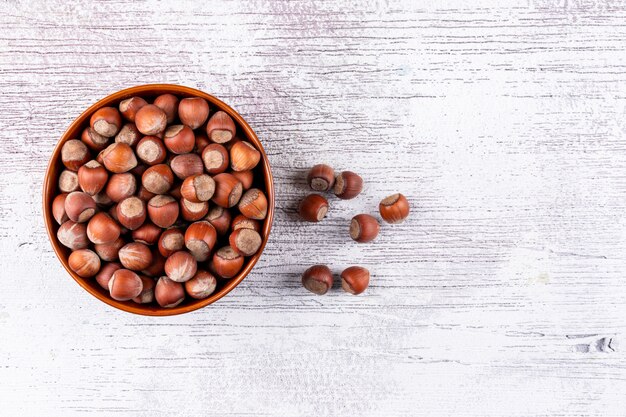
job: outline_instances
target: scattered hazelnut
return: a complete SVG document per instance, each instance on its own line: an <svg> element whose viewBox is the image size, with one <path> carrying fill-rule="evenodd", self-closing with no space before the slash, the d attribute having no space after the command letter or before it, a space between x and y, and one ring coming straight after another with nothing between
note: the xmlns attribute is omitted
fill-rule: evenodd
<svg viewBox="0 0 626 417"><path fill-rule="evenodd" d="M70 220L68 220L60 226L57 232L57 237L60 243L71 250L75 250L87 248L89 244L86 231L86 225L83 223L76 223Z"/></svg>
<svg viewBox="0 0 626 417"><path fill-rule="evenodd" d="M83 131L81 135L81 140L91 149L98 152L102 150L107 146L109 142L109 138L99 134L94 130L90 127L86 127Z"/></svg>
<svg viewBox="0 0 626 417"><path fill-rule="evenodd" d="M91 160L79 168L78 173L78 179L79 185L84 192L92 196L100 192L104 187L108 179L108 174L105 168L95 160Z"/></svg>
<svg viewBox="0 0 626 417"><path fill-rule="evenodd" d="M108 283L109 292L112 298L118 301L127 301L139 296L141 294L143 287L143 283L140 277L135 272L125 269L117 269L112 275Z"/></svg>
<svg viewBox="0 0 626 417"><path fill-rule="evenodd" d="M248 190L252 186L254 178L254 175L252 171L248 170L249 171L233 171L232 174L234 176L242 182L243 191L244 190Z"/></svg>
<svg viewBox="0 0 626 417"><path fill-rule="evenodd" d="M81 249L73 251L69 256L68 261L69 268L82 278L92 277L96 275L100 269L100 259L96 253L88 249Z"/></svg>
<svg viewBox="0 0 626 417"><path fill-rule="evenodd" d="M153 104L161 109L165 112L167 119L167 124L171 124L176 118L178 113L178 109L179 99L172 94L164 94L155 98L154 102Z"/></svg>
<svg viewBox="0 0 626 417"><path fill-rule="evenodd" d="M122 124L121 116L118 110L112 107L103 107L93 113L90 119L90 127L97 133L106 137L112 137L116 135Z"/></svg>
<svg viewBox="0 0 626 417"><path fill-rule="evenodd" d="M217 238L217 233L213 225L207 221L198 221L191 224L186 231L184 237L185 246L198 262L206 261L216 242Z"/></svg>
<svg viewBox="0 0 626 417"><path fill-rule="evenodd" d="M137 128L143 135L157 135L165 130L167 123L167 116L163 110L154 105L149 104L140 108L137 112L134 120Z"/></svg>
<svg viewBox="0 0 626 417"><path fill-rule="evenodd" d="M206 131L209 138L216 143L225 143L231 140L235 133L236 129L235 124L231 117L225 111L217 111L209 120L206 126Z"/></svg>
<svg viewBox="0 0 626 417"><path fill-rule="evenodd" d="M101 191L101 192L94 195L92 197L98 206L102 207L106 207L111 205L114 202L110 199L111 198L107 196L105 191Z"/></svg>
<svg viewBox="0 0 626 417"><path fill-rule="evenodd" d="M149 221L143 223L139 228L135 229L132 233L132 237L135 242L143 243L147 245L152 245L158 242L159 238L161 235L162 229L151 222Z"/></svg>
<svg viewBox="0 0 626 417"><path fill-rule="evenodd" d="M182 123L188 126L192 129L196 129L205 123L209 114L209 105L205 99L197 97L191 97L180 100L178 108L178 114Z"/></svg>
<svg viewBox="0 0 626 417"><path fill-rule="evenodd" d="M187 221L196 221L201 219L207 215L209 206L208 202L204 202L196 203L190 201L183 198L180 201L180 213L182 218Z"/></svg>
<svg viewBox="0 0 626 417"><path fill-rule="evenodd" d="M329 207L328 202L323 196L316 194L310 194L302 200L299 206L299 213L302 218L306 221L311 222L318 222L322 220L326 215L328 211Z"/></svg>
<svg viewBox="0 0 626 417"><path fill-rule="evenodd" d="M257 220L263 220L267 214L268 204L266 196L260 189L252 188L245 193L241 198L238 205L240 212L249 218Z"/></svg>
<svg viewBox="0 0 626 417"><path fill-rule="evenodd" d="M213 206L209 211L205 219L211 223L215 228L218 235L223 235L227 233L229 229L231 221L231 216L230 212L222 207L218 206Z"/></svg>
<svg viewBox="0 0 626 417"><path fill-rule="evenodd" d="M110 262L119 260L119 251L126 243L123 238L119 237L115 241L107 243L94 245L94 250L102 260Z"/></svg>
<svg viewBox="0 0 626 417"><path fill-rule="evenodd" d="M227 279L231 278L238 274L244 263L244 258L231 247L227 246L221 248L214 253L210 264L210 268L212 272L221 277Z"/></svg>
<svg viewBox="0 0 626 417"><path fill-rule="evenodd" d="M363 185L363 181L361 177L355 173L350 171L344 171L337 176L335 180L334 189L334 193L338 198L343 199L351 199L355 197L362 191Z"/></svg>
<svg viewBox="0 0 626 417"><path fill-rule="evenodd" d="M405 196L399 193L384 198L379 205L379 210L382 218L388 223L394 224L397 223L401 223L408 217L410 210L409 204Z"/></svg>
<svg viewBox="0 0 626 417"><path fill-rule="evenodd" d="M65 210L65 200L68 194L67 193L63 193L56 196L53 201L52 206L52 213L53 217L59 225L63 224L65 222L69 219Z"/></svg>
<svg viewBox="0 0 626 417"><path fill-rule="evenodd" d="M142 184L136 194L138 198L147 203L150 199L157 195L149 191L148 191Z"/></svg>
<svg viewBox="0 0 626 417"><path fill-rule="evenodd" d="M193 175L186 178L183 182L180 190L182 197L191 202L198 203L208 201L213 196L215 189L215 181L208 175L202 174L200 175Z"/></svg>
<svg viewBox="0 0 626 417"><path fill-rule="evenodd" d="M350 224L349 232L352 239L360 243L370 242L376 238L379 232L380 227L378 221L373 217L367 214L360 214L353 217Z"/></svg>
<svg viewBox="0 0 626 417"><path fill-rule="evenodd" d="M174 176L172 171L168 165L164 164L159 164L150 167L142 174L142 185L150 192L157 194L165 194L170 189L174 182Z"/></svg>
<svg viewBox="0 0 626 417"><path fill-rule="evenodd" d="M197 133L195 136L195 150L198 154L202 154L203 151L210 143L209 139L205 135L201 133Z"/></svg>
<svg viewBox="0 0 626 417"><path fill-rule="evenodd" d="M195 137L191 128L184 125L174 125L169 127L165 130L164 143L167 149L174 154L183 154L191 152L195 145Z"/></svg>
<svg viewBox="0 0 626 417"><path fill-rule="evenodd" d="M94 215L89 222L87 226L87 235L90 241L95 244L103 244L113 242L118 239L121 233L121 228L108 214L101 212Z"/></svg>
<svg viewBox="0 0 626 417"><path fill-rule="evenodd" d="M213 202L221 207L228 208L232 207L238 203L242 194L242 183L234 176L228 173L221 173L214 176L213 178L216 184L215 192L212 198Z"/></svg>
<svg viewBox="0 0 626 417"><path fill-rule="evenodd" d="M302 285L309 291L318 295L322 295L326 294L333 284L333 277L329 268L324 265L315 265L305 270L302 276Z"/></svg>
<svg viewBox="0 0 626 417"><path fill-rule="evenodd" d="M174 281L163 275L157 282L154 293L156 301L161 307L168 308L173 308L180 304L185 299L185 293L183 284Z"/></svg>
<svg viewBox="0 0 626 417"><path fill-rule="evenodd" d="M193 154L184 154L182 155L178 155L171 159L170 163L170 167L174 173L178 178L183 180L192 175L199 175L204 172L204 168L202 160L199 155Z"/></svg>
<svg viewBox="0 0 626 417"><path fill-rule="evenodd" d="M73 139L65 142L61 150L61 158L64 166L71 171L76 171L91 158L89 151L86 145L79 140Z"/></svg>
<svg viewBox="0 0 626 417"><path fill-rule="evenodd" d="M194 277L184 283L184 286L187 293L190 296L195 299L204 299L211 295L215 290L217 285L217 281L215 277L210 273L202 270L198 270L194 276Z"/></svg>
<svg viewBox="0 0 626 417"><path fill-rule="evenodd" d="M369 283L370 275L369 271L365 268L358 266L352 266L344 270L341 274L342 287L345 291L355 295L362 293L368 287Z"/></svg>
<svg viewBox="0 0 626 417"><path fill-rule="evenodd" d="M140 276L142 283L142 289L139 295L131 300L137 303L141 304L145 304L150 303L154 300L154 291L156 283L155 283L154 279L144 276Z"/></svg>
<svg viewBox="0 0 626 417"><path fill-rule="evenodd" d="M310 169L307 176L307 182L311 188L315 191L322 192L329 191L333 187L335 180L335 176L333 168L325 164L317 164Z"/></svg>
<svg viewBox="0 0 626 417"><path fill-rule="evenodd" d="M176 282L183 282L187 281L193 277L197 270L197 261L190 253L183 251L178 251L168 257L165 263L165 272L168 278Z"/></svg>
<svg viewBox="0 0 626 417"><path fill-rule="evenodd" d="M134 176L130 173L112 174L106 186L105 191L106 195L114 202L119 202L131 196L136 192L137 182Z"/></svg>
<svg viewBox="0 0 626 417"><path fill-rule="evenodd" d="M185 240L183 232L177 228L172 228L162 232L158 240L158 249L161 255L168 257L175 252L182 250L184 247Z"/></svg>
<svg viewBox="0 0 626 417"><path fill-rule="evenodd" d="M135 121L136 114L140 109L148 104L143 98L139 97L132 97L121 101L119 105L119 111L128 121L133 122Z"/></svg>
<svg viewBox="0 0 626 417"><path fill-rule="evenodd" d="M239 141L232 146L230 150L230 160L231 168L235 171L245 171L253 169L259 163L261 156L260 152L249 143L244 141Z"/></svg>
<svg viewBox="0 0 626 417"><path fill-rule="evenodd" d="M153 277L157 277L165 275L164 269L166 258L161 255L157 248L151 251L152 255L152 262L148 267L141 271L144 274Z"/></svg>
<svg viewBox="0 0 626 417"><path fill-rule="evenodd" d="M241 228L232 232L229 238L229 244L234 250L243 256L252 256L258 251L262 243L262 239L259 233L253 229Z"/></svg>
<svg viewBox="0 0 626 417"><path fill-rule="evenodd" d="M79 190L79 186L77 173L69 170L64 170L60 173L58 185L60 191L64 193L68 193Z"/></svg>
<svg viewBox="0 0 626 417"><path fill-rule="evenodd" d="M143 270L149 267L152 262L152 254L149 248L144 244L136 242L131 242L122 247L119 252L119 259L124 268L137 271Z"/></svg>
<svg viewBox="0 0 626 417"><path fill-rule="evenodd" d="M83 223L88 221L96 212L96 203L90 195L86 193L78 191L73 192L68 194L65 200L65 211L69 219L78 223Z"/></svg>
<svg viewBox="0 0 626 417"><path fill-rule="evenodd" d="M229 154L225 147L216 143L205 146L202 152L202 160L207 173L214 175L225 172L229 164Z"/></svg>
<svg viewBox="0 0 626 417"><path fill-rule="evenodd" d="M123 126L115 137L115 142L121 143L125 143L132 147L136 145L142 137L142 135L139 131L134 123L128 123Z"/></svg>
<svg viewBox="0 0 626 417"><path fill-rule="evenodd" d="M113 262L107 263L103 265L98 273L95 277L95 279L97 282L103 289L108 291L108 284L114 272L122 268L121 264Z"/></svg>
<svg viewBox="0 0 626 417"><path fill-rule="evenodd" d="M175 183L172 187L169 192L169 195L178 200L182 199L182 195L180 191L181 189L182 183Z"/></svg>
<svg viewBox="0 0 626 417"><path fill-rule="evenodd" d="M130 230L134 230L140 227L146 219L147 215L145 203L137 197L132 196L123 200L116 206L117 218L120 224Z"/></svg>
<svg viewBox="0 0 626 417"><path fill-rule="evenodd" d="M159 164L165 161L167 155L167 151L161 139L155 136L145 136L137 143L136 150L137 157L143 162L149 165L154 165Z"/></svg>
<svg viewBox="0 0 626 417"><path fill-rule="evenodd" d="M249 218L242 214L238 214L233 220L230 228L234 231L245 228L246 229L251 229L256 231L260 233L261 227L260 222L256 220Z"/></svg>
<svg viewBox="0 0 626 417"><path fill-rule="evenodd" d="M122 173L132 170L137 164L137 159L129 144L116 142L110 145L99 154L102 161L97 161L104 165L108 170L114 173Z"/></svg>
<svg viewBox="0 0 626 417"><path fill-rule="evenodd" d="M172 197L164 195L157 195L148 202L148 215L151 221L156 225L163 228L169 227L175 223L178 218L179 212L179 207L177 201Z"/></svg>

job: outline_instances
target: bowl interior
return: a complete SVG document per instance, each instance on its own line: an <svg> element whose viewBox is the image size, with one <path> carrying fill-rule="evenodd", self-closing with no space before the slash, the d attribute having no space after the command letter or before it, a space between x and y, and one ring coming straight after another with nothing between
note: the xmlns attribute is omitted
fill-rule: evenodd
<svg viewBox="0 0 626 417"><path fill-rule="evenodd" d="M75 120L63 135L53 152L46 173L43 192L43 209L47 231L54 250L64 267L77 283L94 296L109 305L128 312L145 315L161 316L181 314L198 309L214 302L228 293L246 277L258 260L267 242L272 224L274 211L274 191L273 180L267 156L255 133L240 115L227 105L218 99L201 91L183 86L164 84L138 86L120 91L104 98L90 107ZM162 308L155 304L147 305L113 300L97 283L94 278L81 278L69 268L68 259L71 250L60 244L56 236L59 225L55 221L51 212L51 202L59 192L57 184L60 173L64 169L60 156L62 145L68 140L80 137L83 129L88 126L91 114L97 109L107 106L117 107L120 101L133 96L145 97L150 103L157 95L169 93L182 97L201 97L208 100L212 114L217 109L227 112L237 124L237 136L250 142L262 153L261 161L254 170L254 187L264 190L268 200L268 212L261 231L263 242L258 252L247 260L239 274L230 280L218 280L217 290L208 299L196 300L187 297L181 305L173 308Z"/></svg>

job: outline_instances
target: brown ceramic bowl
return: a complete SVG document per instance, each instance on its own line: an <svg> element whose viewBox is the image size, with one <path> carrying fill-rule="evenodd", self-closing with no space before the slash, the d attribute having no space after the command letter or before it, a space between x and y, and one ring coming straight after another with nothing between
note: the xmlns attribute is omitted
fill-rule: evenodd
<svg viewBox="0 0 626 417"><path fill-rule="evenodd" d="M263 147L253 130L239 114L226 104L213 96L198 90L182 86L165 84L135 86L118 92L101 99L90 107L76 119L62 136L52 154L46 173L43 190L43 210L46 227L53 249L66 270L79 285L101 301L121 310L141 315L160 316L176 315L193 311L208 305L222 298L232 290L249 274L261 255L269 236L274 214L274 190L273 179L268 159ZM97 283L94 278L81 278L69 268L68 259L71 250L61 245L56 236L59 226L52 216L51 205L54 198L59 192L57 186L59 174L64 168L60 157L62 145L68 140L80 137L82 130L88 126L90 117L97 109L107 106L117 107L121 100L134 96L140 96L150 100L163 93L171 93L181 97L197 96L208 100L213 113L215 108L227 112L237 124L238 135L242 136L255 145L262 155L261 163L255 168L255 186L265 191L268 201L268 212L262 228L262 246L254 256L247 258L243 268L237 276L228 280L218 280L218 287L210 297L198 301L187 296L183 303L173 308L163 308L155 304L138 304L131 301L123 302L114 300Z"/></svg>

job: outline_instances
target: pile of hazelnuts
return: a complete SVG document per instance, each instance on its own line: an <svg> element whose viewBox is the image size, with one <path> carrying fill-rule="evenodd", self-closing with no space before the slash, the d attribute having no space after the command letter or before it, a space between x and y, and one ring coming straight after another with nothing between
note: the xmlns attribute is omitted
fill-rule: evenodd
<svg viewBox="0 0 626 417"><path fill-rule="evenodd" d="M267 216L268 202L263 190L253 187L254 169L260 163L261 153L252 144L236 136L236 124L225 111L213 111L205 99L198 97L180 98L170 93L155 97L151 105L143 97L131 97L120 102L118 107L103 107L94 112L80 138L66 141L62 146L61 158L64 169L60 174L58 182L59 193L52 202L53 217L59 225L57 236L59 242L72 251L68 259L69 268L82 278L93 278L115 300L157 304L166 308L177 306L188 296L194 299L205 299L215 291L219 280L234 278L244 266L245 258L255 254L262 246L261 223Z"/></svg>
<svg viewBox="0 0 626 417"><path fill-rule="evenodd" d="M317 164L310 169L307 176L307 182L312 190L320 192L332 191L340 199L352 199L359 195L363 188L363 179L356 173L349 171L344 171L336 176L333 168L325 164ZM409 215L410 208L406 197L400 193L396 193L385 198L379 203L379 211L383 220L391 224L403 222ZM333 284L333 276L331 271L326 265L314 265L306 270L302 276L302 284L308 290L319 295L326 294ZM358 214L352 218L349 229L350 237L357 242L364 243L373 241L379 233L380 225L377 219L368 214ZM310 222L319 222L327 215L329 208L328 200L320 194L310 194L303 199L299 206L299 213L303 220ZM370 273L366 268L359 266L350 266L341 273L341 285L345 291L355 295L364 292L369 285Z"/></svg>

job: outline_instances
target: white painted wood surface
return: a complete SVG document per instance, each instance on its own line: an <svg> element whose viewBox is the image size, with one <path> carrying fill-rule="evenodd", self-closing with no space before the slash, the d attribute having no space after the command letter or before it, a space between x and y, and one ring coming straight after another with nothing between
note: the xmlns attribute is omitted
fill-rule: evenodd
<svg viewBox="0 0 626 417"><path fill-rule="evenodd" d="M56 0L45 2L0 1L0 280L0 415L17 416L425 416L626 416L626 361L623 344L626 324L626 1L573 0L505 1L345 1L71 2ZM74 117L98 99L121 88L151 82L171 82L204 89L231 104L251 123L271 156L278 194L274 232L257 268L228 298L198 312L171 318L141 317L115 311L87 294L67 276L48 244L41 215L41 182L52 147ZM307 192L303 178L307 167L322 161L361 173L367 183L362 197L353 201L333 201L329 217L318 226L298 222L294 207ZM358 246L347 237L347 221L358 212L375 212L379 199L398 190L409 196L414 212L404 225L384 228L376 243ZM335 272L350 264L368 265L373 274L372 285L365 295L354 297L337 290L318 298L302 290L298 276L309 264L328 263Z"/></svg>

